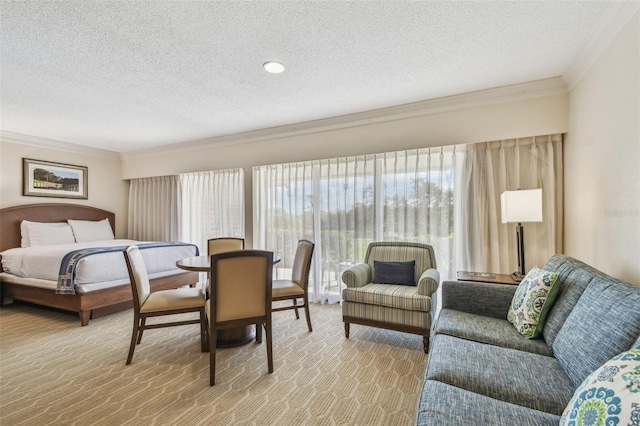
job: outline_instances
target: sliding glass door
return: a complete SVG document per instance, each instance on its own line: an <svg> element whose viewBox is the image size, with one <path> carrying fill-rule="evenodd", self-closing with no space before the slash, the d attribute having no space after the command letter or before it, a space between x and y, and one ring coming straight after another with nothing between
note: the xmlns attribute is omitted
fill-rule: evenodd
<svg viewBox="0 0 640 426"><path fill-rule="evenodd" d="M453 264L453 196L455 146L372 155L254 167L254 246L275 251L284 258L277 271L282 277L289 275L297 241L303 237L316 243L310 283L312 299L318 302L339 302L342 285L340 276L346 268L363 261L367 245L373 241L416 241L430 244L434 246L441 276L448 277Z"/></svg>

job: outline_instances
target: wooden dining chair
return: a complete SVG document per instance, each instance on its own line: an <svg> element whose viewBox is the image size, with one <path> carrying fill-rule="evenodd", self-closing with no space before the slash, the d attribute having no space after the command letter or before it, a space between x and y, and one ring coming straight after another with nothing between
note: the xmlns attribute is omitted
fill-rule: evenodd
<svg viewBox="0 0 640 426"><path fill-rule="evenodd" d="M134 321L130 347L126 363L127 365L131 363L136 345L140 344L144 330L192 324L200 324L201 340L201 349L204 353L207 349L206 336L205 294L200 288L180 288L150 292L149 280L144 260L137 245L130 245L123 251L130 279L133 299L134 315ZM146 324L146 318L195 312L199 313L199 319L185 320L153 324Z"/></svg>
<svg viewBox="0 0 640 426"><path fill-rule="evenodd" d="M211 255L227 251L232 251L245 249L245 241L243 238L225 237L218 238L213 238L208 240L207 247L207 254Z"/></svg>
<svg viewBox="0 0 640 426"><path fill-rule="evenodd" d="M260 250L241 250L237 251L219 253L211 256L210 282L211 286L210 299L206 301L205 308L208 321L208 334L207 338L210 354L210 385L215 385L216 344L219 330L234 328L252 325L256 326L256 342L261 343L262 337L261 328L265 328L268 366L268 372L273 373L272 336L272 290L273 252Z"/></svg>
<svg viewBox="0 0 640 426"><path fill-rule="evenodd" d="M308 240L303 239L298 242L294 259L292 271L292 275L290 280L273 280L272 301L292 300L292 305L284 306L273 308L273 312L295 309L296 320L299 318L298 308L304 308L309 332L312 328L309 310L308 295L308 285L311 262L314 249L314 243ZM302 304L297 303L301 298Z"/></svg>
<svg viewBox="0 0 640 426"><path fill-rule="evenodd" d="M215 238L208 239L207 244L207 253L209 256L211 255L229 251L244 250L245 248L245 241L243 238L227 237L219 237ZM209 295L209 277L207 273L207 281L205 286L206 296L208 299Z"/></svg>

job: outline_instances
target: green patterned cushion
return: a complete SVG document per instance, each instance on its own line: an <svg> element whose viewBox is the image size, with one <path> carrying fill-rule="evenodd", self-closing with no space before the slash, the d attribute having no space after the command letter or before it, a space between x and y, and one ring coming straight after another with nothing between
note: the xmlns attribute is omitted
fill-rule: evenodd
<svg viewBox="0 0 640 426"><path fill-rule="evenodd" d="M640 425L640 349L631 349L612 358L588 376L576 390L572 398L564 411L560 421L560 426L602 425Z"/></svg>
<svg viewBox="0 0 640 426"><path fill-rule="evenodd" d="M527 338L535 338L541 333L548 312L555 299L559 289L560 285L555 285L557 280L557 274L555 273L540 269L534 267L526 276L519 285L515 293L510 306L507 317L508 321L512 323L521 335Z"/></svg>

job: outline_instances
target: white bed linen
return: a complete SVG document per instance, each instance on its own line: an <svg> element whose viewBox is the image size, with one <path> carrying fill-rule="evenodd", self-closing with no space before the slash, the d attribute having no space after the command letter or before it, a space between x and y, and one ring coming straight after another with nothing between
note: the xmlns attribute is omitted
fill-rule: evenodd
<svg viewBox="0 0 640 426"><path fill-rule="evenodd" d="M57 282L62 259L68 252L79 249L91 247L101 247L124 246L135 244L142 244L146 242L124 239L91 242L19 248L10 249L1 253L3 271L18 277L36 279ZM88 256L81 259L78 263L76 271L76 285L99 283L107 283L122 280L128 283L128 273L122 251L115 251ZM149 248L141 250L149 275L169 271L183 271L174 266L177 260L195 255L193 246L169 246Z"/></svg>
<svg viewBox="0 0 640 426"><path fill-rule="evenodd" d="M56 290L57 286L57 281L44 280L33 278L23 278L4 272L0 273L0 280L7 283L43 288L52 290ZM129 283L129 279L121 279L115 281L76 285L76 292L81 294L113 287ZM167 271L153 274L149 274L149 279L158 278L182 273L187 271L179 269Z"/></svg>

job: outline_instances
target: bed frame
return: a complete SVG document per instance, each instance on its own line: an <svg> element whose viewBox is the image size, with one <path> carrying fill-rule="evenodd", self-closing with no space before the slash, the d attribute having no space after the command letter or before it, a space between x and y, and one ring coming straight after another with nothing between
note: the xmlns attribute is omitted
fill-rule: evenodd
<svg viewBox="0 0 640 426"><path fill-rule="evenodd" d="M56 294L54 290L2 282L0 278L0 299L10 298L26 302L78 313L82 327L88 325L90 318L95 318L132 307L132 294L130 284L125 284L107 289L72 295ZM65 222L69 219L98 221L108 218L115 235L115 213L87 206L71 204L45 203L38 203L11 207L0 209L0 251L21 246L20 224L22 220L41 222ZM187 285L193 285L198 282L200 275L196 272L186 272L154 279L150 281L152 291L175 288Z"/></svg>

